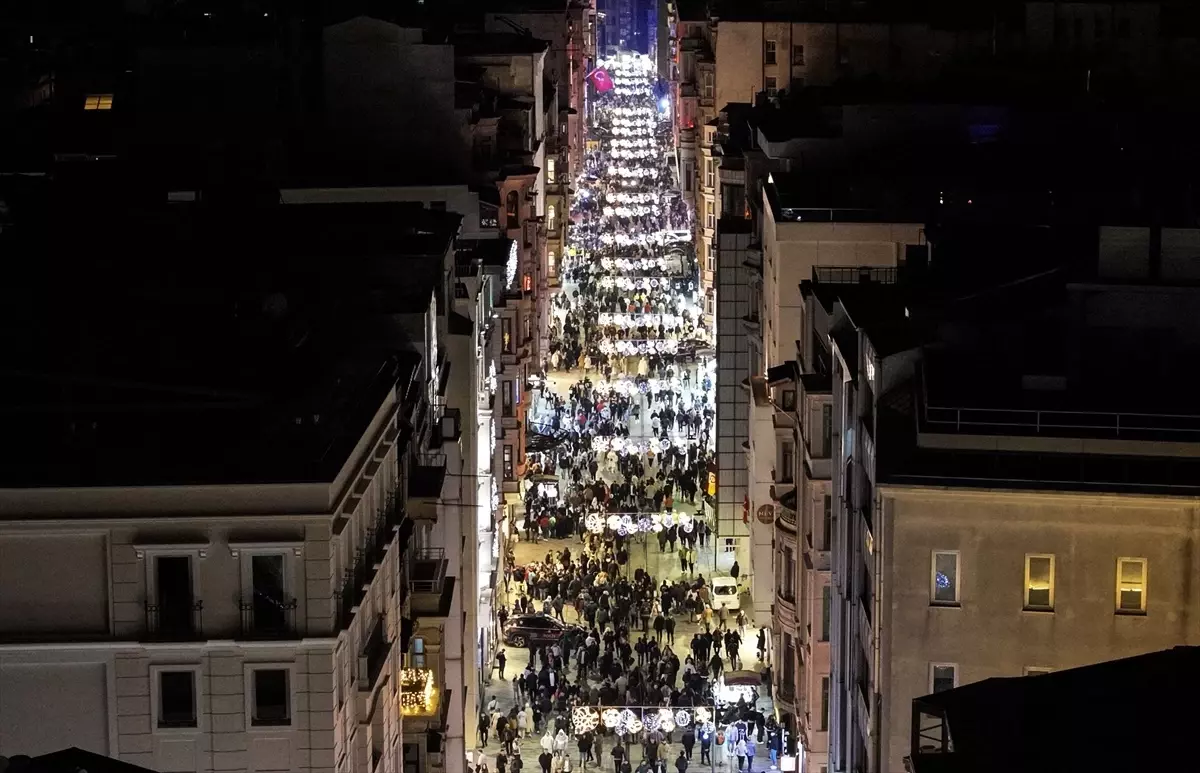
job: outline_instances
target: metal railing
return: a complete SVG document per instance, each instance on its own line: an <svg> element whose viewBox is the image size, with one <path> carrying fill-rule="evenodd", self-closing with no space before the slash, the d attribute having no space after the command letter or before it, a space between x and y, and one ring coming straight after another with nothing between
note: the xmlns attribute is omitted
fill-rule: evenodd
<svg viewBox="0 0 1200 773"><path fill-rule="evenodd" d="M894 284L897 280L898 272L896 267L846 266L818 266L813 268L813 275L817 282L827 284L851 284L863 282L869 282L883 284Z"/></svg>
<svg viewBox="0 0 1200 773"><path fill-rule="evenodd" d="M185 640L199 637L203 631L202 620L203 601L194 599L190 604L184 603L163 605L149 602L145 603L145 631L148 639Z"/></svg>
<svg viewBox="0 0 1200 773"><path fill-rule="evenodd" d="M296 599L283 596L278 597L257 592L248 598L244 597L239 600L239 606L241 622L241 634L243 638L291 638L297 635L296 614L298 603Z"/></svg>
<svg viewBox="0 0 1200 773"><path fill-rule="evenodd" d="M441 592L447 566L444 548L438 547L431 547L413 551L409 559L409 587L413 593L437 593Z"/></svg>

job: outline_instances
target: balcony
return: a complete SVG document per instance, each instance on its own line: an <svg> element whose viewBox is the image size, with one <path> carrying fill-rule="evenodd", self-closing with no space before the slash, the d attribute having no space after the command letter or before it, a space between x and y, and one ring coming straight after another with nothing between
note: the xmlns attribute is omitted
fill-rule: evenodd
<svg viewBox="0 0 1200 773"><path fill-rule="evenodd" d="M795 533L798 527L796 507L797 499L795 485L785 484L786 491L779 493L779 489L774 485L771 489L773 499L778 494L776 501L780 504L776 525Z"/></svg>
<svg viewBox="0 0 1200 773"><path fill-rule="evenodd" d="M441 449L444 444L457 442L461 436L461 411L456 408L444 408L439 419L432 427L429 442L429 450L434 451Z"/></svg>
<svg viewBox="0 0 1200 773"><path fill-rule="evenodd" d="M296 622L297 600L274 593L255 591L250 598L243 597L239 600L241 639L290 639L299 637Z"/></svg>
<svg viewBox="0 0 1200 773"><path fill-rule="evenodd" d="M391 648L391 643L387 638L386 617L379 615L363 647L359 657L358 686L360 691L372 692L386 664L387 658Z"/></svg>
<svg viewBox="0 0 1200 773"><path fill-rule="evenodd" d="M408 509L410 517L417 520L436 520L438 516L438 505L446 478L446 454L433 454L413 461L409 467L408 490Z"/></svg>
<svg viewBox="0 0 1200 773"><path fill-rule="evenodd" d="M145 630L144 639L150 641L189 641L201 638L203 629L202 620L203 603L198 599L189 603L165 604L145 603Z"/></svg>
<svg viewBox="0 0 1200 773"><path fill-rule="evenodd" d="M455 578L446 576L448 561L445 557L443 548L425 548L413 554L408 563L408 585L411 595L410 609L414 615L429 617L445 617L449 614L453 593Z"/></svg>

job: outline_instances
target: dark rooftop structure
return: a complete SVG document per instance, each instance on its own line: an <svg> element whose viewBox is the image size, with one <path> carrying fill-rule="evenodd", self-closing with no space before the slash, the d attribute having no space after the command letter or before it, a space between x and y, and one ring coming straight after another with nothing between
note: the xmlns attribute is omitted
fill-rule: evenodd
<svg viewBox="0 0 1200 773"><path fill-rule="evenodd" d="M457 55L474 56L503 55L532 55L545 52L549 47L548 41L521 34L500 32L486 32L484 33L464 33L453 35L452 40Z"/></svg>
<svg viewBox="0 0 1200 773"><path fill-rule="evenodd" d="M164 210L107 221L102 227L113 259L78 260L63 256L89 255L79 234L4 233L5 251L32 266L22 277L17 271L3 289L5 366L0 376L1 485L10 487L315 482L331 480L388 392L405 386L422 373L421 357L413 351L412 315L423 314L448 285L443 262L458 233L460 217L407 205L284 205L242 217L201 207L166 205ZM82 234L100 225L80 223Z"/></svg>
<svg viewBox="0 0 1200 773"><path fill-rule="evenodd" d="M11 756L8 761L7 773L80 773L84 770L88 773L156 773L151 769L125 762L75 747L69 748L35 757Z"/></svg>
<svg viewBox="0 0 1200 773"><path fill-rule="evenodd" d="M912 773L989 773L993 771L1021 771L1025 773L1061 773L1065 771L1111 772L1137 770L1180 770L1194 768L1194 731L1190 706L1200 688L1200 647L1183 647L1051 673L1021 677L993 678L913 700L912 749L906 765Z"/></svg>

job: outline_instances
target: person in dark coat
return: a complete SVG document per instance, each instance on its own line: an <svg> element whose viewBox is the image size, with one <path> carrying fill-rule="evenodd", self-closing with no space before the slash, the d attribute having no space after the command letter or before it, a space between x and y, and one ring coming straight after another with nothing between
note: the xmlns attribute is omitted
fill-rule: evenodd
<svg viewBox="0 0 1200 773"><path fill-rule="evenodd" d="M686 756L688 760L692 759L693 750L696 738L694 729L689 726L684 731L681 738L681 743L683 747L683 752Z"/></svg>
<svg viewBox="0 0 1200 773"><path fill-rule="evenodd" d="M688 761L683 751L681 751L675 762L675 767L678 773L686 773L688 766Z"/></svg>

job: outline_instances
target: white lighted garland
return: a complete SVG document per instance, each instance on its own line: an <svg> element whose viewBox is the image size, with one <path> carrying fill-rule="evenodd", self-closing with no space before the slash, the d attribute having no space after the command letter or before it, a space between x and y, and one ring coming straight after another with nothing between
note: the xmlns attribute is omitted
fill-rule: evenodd
<svg viewBox="0 0 1200 773"><path fill-rule="evenodd" d="M601 353L609 355L616 354L627 356L651 354L672 354L678 351L678 340L672 339L632 339L630 340L607 340L601 341L598 347Z"/></svg>
<svg viewBox="0 0 1200 773"><path fill-rule="evenodd" d="M657 326L661 325L668 329L679 328L685 321L680 315L670 314L654 314L606 313L598 314L598 321L600 325L613 325L623 328L632 328L645 325Z"/></svg>
<svg viewBox="0 0 1200 773"><path fill-rule="evenodd" d="M592 448L597 451L613 451L619 454L639 454L648 452L659 453L672 446L682 449L697 442L695 438L689 438L682 434L676 433L673 438L664 441L660 438L638 439L621 436L596 436L592 438Z"/></svg>
<svg viewBox="0 0 1200 773"><path fill-rule="evenodd" d="M595 534L602 534L606 528L623 537L638 533L656 533L677 526L689 534L694 528L694 517L686 512L656 512L654 513L615 513L605 516L599 513L589 514L585 520L585 525L589 532Z"/></svg>

